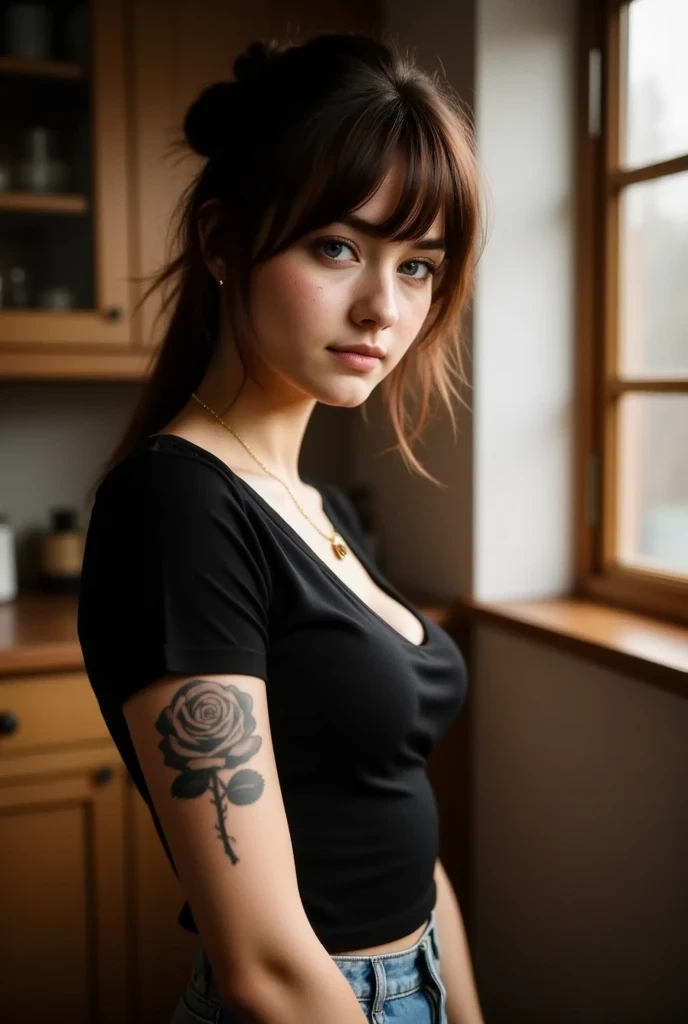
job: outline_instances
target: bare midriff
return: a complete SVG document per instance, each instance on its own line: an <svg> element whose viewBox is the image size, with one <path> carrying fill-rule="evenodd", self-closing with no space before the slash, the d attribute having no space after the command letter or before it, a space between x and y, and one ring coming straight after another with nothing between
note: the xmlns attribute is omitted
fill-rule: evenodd
<svg viewBox="0 0 688 1024"><path fill-rule="evenodd" d="M357 955L371 955L389 952L395 952L402 951L411 947L417 943L427 926L427 922L408 935L381 945L334 954L332 956Z"/></svg>

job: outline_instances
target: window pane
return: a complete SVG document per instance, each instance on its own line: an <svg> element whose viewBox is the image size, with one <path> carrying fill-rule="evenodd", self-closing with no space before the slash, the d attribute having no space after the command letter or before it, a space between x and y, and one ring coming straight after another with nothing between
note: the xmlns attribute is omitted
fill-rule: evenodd
<svg viewBox="0 0 688 1024"><path fill-rule="evenodd" d="M688 93L688 63L685 58L686 42L688 38L688 2L684 0L633 0L628 10L628 50L626 92L626 142L623 162L628 166L646 165L688 152L688 118L686 114L686 97Z"/></svg>
<svg viewBox="0 0 688 1024"><path fill-rule="evenodd" d="M645 568L652 568L688 576L688 394L636 394L623 396L620 413L618 502L619 516L618 558L623 562Z"/></svg>
<svg viewBox="0 0 688 1024"><path fill-rule="evenodd" d="M621 372L626 373L688 372L688 173L680 173L629 186L622 194L620 213L620 237L619 260L620 276L619 315Z"/></svg>

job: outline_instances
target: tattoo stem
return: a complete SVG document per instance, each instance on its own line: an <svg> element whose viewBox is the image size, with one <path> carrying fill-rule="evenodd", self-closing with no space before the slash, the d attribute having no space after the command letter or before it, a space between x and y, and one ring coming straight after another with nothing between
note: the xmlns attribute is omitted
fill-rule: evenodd
<svg viewBox="0 0 688 1024"><path fill-rule="evenodd" d="M220 787L218 777L218 770L216 769L211 771L212 779L212 790L214 798L210 801L217 807L218 824L215 826L223 842L224 850L229 856L233 864L237 863L239 859L234 852L230 844L225 822L226 809L223 805L226 795L223 796L220 792Z"/></svg>

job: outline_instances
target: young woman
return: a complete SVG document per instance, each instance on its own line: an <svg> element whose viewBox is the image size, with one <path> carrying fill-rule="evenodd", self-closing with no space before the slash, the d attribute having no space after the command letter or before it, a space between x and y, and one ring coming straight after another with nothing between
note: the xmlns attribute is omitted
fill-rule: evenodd
<svg viewBox="0 0 688 1024"><path fill-rule="evenodd" d="M191 107L183 125L190 148L207 159L182 205L180 252L156 283L172 283L166 336L131 424L100 479L88 531L77 625L87 672L114 741L151 813L165 850L188 898L179 923L200 935L197 962L173 1022L289 1024L480 1024L480 1014L458 905L439 860L436 808L426 771L427 757L465 701L464 660L449 635L405 600L371 560L354 507L340 488L299 474L301 443L315 405L358 407L381 385L403 458L412 469L429 477L409 447L427 421L430 398L436 394L450 410L461 376L458 318L470 288L479 232L477 176L470 127L451 91L380 42L357 36L323 35L299 46L254 44L234 62L235 81L210 86ZM410 436L405 396L414 388L420 415Z"/></svg>

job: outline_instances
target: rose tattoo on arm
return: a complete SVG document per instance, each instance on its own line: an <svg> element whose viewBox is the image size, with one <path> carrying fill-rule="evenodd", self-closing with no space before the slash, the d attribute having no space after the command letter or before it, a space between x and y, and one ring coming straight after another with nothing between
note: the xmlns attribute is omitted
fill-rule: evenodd
<svg viewBox="0 0 688 1024"><path fill-rule="evenodd" d="M218 836L233 864L240 860L229 843L236 838L227 834L226 817L229 804L246 805L258 800L264 789L263 776L249 768L238 772L225 784L220 777L220 771L234 768L246 762L261 748L262 738L254 734L256 722L252 714L253 697L232 684L225 686L210 680L192 679L179 689L169 705L160 714L154 726L164 736L158 746L164 755L164 763L180 771L172 786L172 797L186 799L198 797L210 790L212 804L216 807Z"/></svg>

